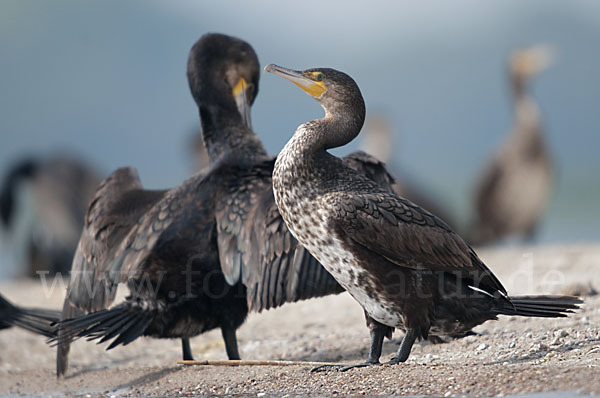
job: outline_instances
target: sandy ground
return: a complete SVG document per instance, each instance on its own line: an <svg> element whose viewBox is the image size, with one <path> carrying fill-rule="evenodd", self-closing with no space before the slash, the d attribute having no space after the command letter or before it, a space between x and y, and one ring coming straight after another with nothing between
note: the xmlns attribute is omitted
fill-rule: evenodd
<svg viewBox="0 0 600 398"><path fill-rule="evenodd" d="M475 329L480 335L436 345L425 342L416 344L408 361L404 364L393 366L388 365L357 369L342 373L334 370L321 373L310 373L311 366L260 366L248 367L184 366L175 364L180 358L180 344L178 340L139 339L130 345L106 352L103 346L80 340L73 345L70 357L70 376L63 380L56 380L54 373L55 352L38 336L15 329L0 332L0 394L16 395L93 396L139 396L245 394L256 396L376 394L452 396L456 395L485 396L551 392L557 397L594 394L600 394L600 296L588 296L581 311L567 319L503 318L499 321L486 323ZM338 296L292 304L276 310L252 315L238 332L241 354L244 359L275 359L356 363L366 357L369 339L360 307L346 293ZM600 288L600 244L533 248L514 248L478 251L480 255L498 276L511 294L542 293L561 293L579 283ZM0 283L0 291L14 302L49 308L60 308L65 290L56 279L56 284L22 281ZM196 359L226 359L219 330L192 339L192 348ZM396 348L403 334L396 331L393 340L385 342L383 359L389 358Z"/></svg>

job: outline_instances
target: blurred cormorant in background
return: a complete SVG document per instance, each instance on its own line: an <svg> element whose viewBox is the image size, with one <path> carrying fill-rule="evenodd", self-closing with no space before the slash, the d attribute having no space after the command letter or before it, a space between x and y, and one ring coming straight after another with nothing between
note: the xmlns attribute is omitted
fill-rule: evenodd
<svg viewBox="0 0 600 398"><path fill-rule="evenodd" d="M64 273L69 271L72 259L83 224L83 218L90 199L101 178L89 165L76 158L64 155L56 155L46 159L33 157L24 159L16 163L5 176L0 193L0 220L5 229L12 233L12 245L17 247L18 254L26 258L27 268L23 273L35 278L37 271L47 271L52 275L59 272ZM30 212L23 243L18 241L15 224L18 212ZM21 189L27 183L29 188L26 192L31 195L31 200L22 201ZM31 209L22 209L24 202L31 204Z"/></svg>
<svg viewBox="0 0 600 398"><path fill-rule="evenodd" d="M534 47L527 49L516 51L510 56L509 67L510 81L514 102L515 124L506 140L498 150L482 174L475 188L475 202L476 218L471 231L471 243L478 245L490 244L511 236L516 236L530 240L534 237L537 226L543 214L551 191L553 179L551 155L542 132L538 107L528 94L527 87L529 80L549 65L551 58L550 49L543 47Z"/></svg>

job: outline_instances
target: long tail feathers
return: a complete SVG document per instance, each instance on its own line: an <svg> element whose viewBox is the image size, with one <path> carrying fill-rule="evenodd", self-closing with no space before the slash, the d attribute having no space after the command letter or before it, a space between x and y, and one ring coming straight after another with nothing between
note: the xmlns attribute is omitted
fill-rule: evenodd
<svg viewBox="0 0 600 398"><path fill-rule="evenodd" d="M559 296L546 295L542 296L520 296L510 297L510 301L514 307L507 305L497 309L498 314L517 316L542 317L554 318L559 317L567 317L569 313L573 313L575 310L579 309L579 305L584 302L578 298L571 296Z"/></svg>
<svg viewBox="0 0 600 398"><path fill-rule="evenodd" d="M56 336L57 329L54 325L60 318L60 312L52 310L38 309L17 307L0 295L0 321L13 326L17 326L29 331L51 338Z"/></svg>
<svg viewBox="0 0 600 398"><path fill-rule="evenodd" d="M151 311L142 311L138 308L133 308L125 303L109 309L103 310L74 318L64 320L58 323L59 332L57 337L49 340L49 343L53 343L59 346L67 344L76 339L84 337L89 341L94 340L99 340L98 344L114 339L107 349L111 349L121 344L126 345L144 334L147 328L154 319L154 313Z"/></svg>

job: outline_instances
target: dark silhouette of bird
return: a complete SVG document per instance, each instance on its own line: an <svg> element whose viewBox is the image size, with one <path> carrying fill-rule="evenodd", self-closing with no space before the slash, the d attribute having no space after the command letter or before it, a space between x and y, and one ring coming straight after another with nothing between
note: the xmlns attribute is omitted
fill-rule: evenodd
<svg viewBox="0 0 600 398"><path fill-rule="evenodd" d="M548 65L550 60L550 51L544 47L536 47L514 52L510 58L509 67L510 81L514 102L515 122L510 134L484 170L475 188L476 219L473 226L471 242L480 245L493 243L513 235L530 240L535 236L536 229L545 209L551 191L553 179L552 160L542 129L537 105L528 93L527 86L530 80Z"/></svg>
<svg viewBox="0 0 600 398"><path fill-rule="evenodd" d="M192 95L199 108L203 138L211 165L177 187L168 191L144 191L134 169L119 169L102 183L88 209L85 226L73 263L72 276L65 301L58 339L57 374L62 375L66 370L70 339L86 336L101 341L113 340L107 349L127 344L140 336L183 339L183 359L192 359L188 338L215 328L221 329L229 359L240 359L235 331L244 321L248 312L277 307L285 303L344 291L335 280L290 234L277 209L272 191L272 175L275 159L269 156L250 125L250 107L257 95L260 69L257 56L249 44L239 39L219 34L206 34L192 47L188 61L188 79ZM387 186L394 182L381 163L365 154L358 153L348 156L355 166ZM127 283L131 294L124 302L110 308L118 283Z"/></svg>
<svg viewBox="0 0 600 398"><path fill-rule="evenodd" d="M35 278L38 272L47 272L52 274L68 272L83 224L83 218L89 201L100 179L95 170L81 160L65 155L56 155L48 158L32 157L23 159L15 164L6 175L0 191L0 220L5 229L17 235L14 227L16 215L24 201L19 201L18 192L23 183L30 183L30 189L26 191L33 199L24 202L31 204L30 208L25 210L31 213L30 220L25 229L26 236L20 240L15 236L12 245L18 247L26 259L27 269L22 273Z"/></svg>
<svg viewBox="0 0 600 398"><path fill-rule="evenodd" d="M288 228L303 246L319 261L365 310L371 332L371 348L366 363L343 368L378 364L384 336L389 336L394 328L404 329L406 333L396 354L388 364L405 362L416 339L432 335L441 336L467 334L473 327L502 315L513 315L543 317L563 317L577 308L581 300L568 296L533 296L509 297L504 287L477 255L446 223L431 213L383 188L375 182L350 168L340 159L330 154L327 150L345 145L358 135L365 119L365 105L359 88L351 77L334 69L320 68L297 71L270 64L264 69L291 81L313 97L324 109L325 117L302 123L277 157L273 174L273 186L277 205Z"/></svg>
<svg viewBox="0 0 600 398"><path fill-rule="evenodd" d="M32 308L22 308L14 305L7 300L4 296L0 295L0 330L16 326L37 334L45 336L49 338L55 337L57 329L56 324L60 318L60 311Z"/></svg>

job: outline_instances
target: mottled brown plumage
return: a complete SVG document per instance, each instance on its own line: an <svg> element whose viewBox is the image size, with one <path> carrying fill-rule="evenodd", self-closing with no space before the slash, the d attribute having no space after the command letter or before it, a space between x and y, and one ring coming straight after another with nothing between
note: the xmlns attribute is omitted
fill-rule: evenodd
<svg viewBox="0 0 600 398"><path fill-rule="evenodd" d="M429 212L381 187L374 181L346 166L342 160L328 153L327 149L338 147L352 140L361 129L365 115L365 106L359 88L349 76L333 69L323 68L295 71L269 64L265 69L291 81L312 95L325 110L325 117L301 125L279 155L275 164L273 182L276 202L284 220L295 237L336 279L364 308L371 331L371 347L368 361L363 366L379 363L383 337L396 327L406 330L406 334L392 364L405 361L415 340L433 335L459 335L469 332L471 328L500 314L511 315L560 317L578 307L579 300L572 297L508 297L503 286L469 246L444 222Z"/></svg>

